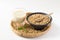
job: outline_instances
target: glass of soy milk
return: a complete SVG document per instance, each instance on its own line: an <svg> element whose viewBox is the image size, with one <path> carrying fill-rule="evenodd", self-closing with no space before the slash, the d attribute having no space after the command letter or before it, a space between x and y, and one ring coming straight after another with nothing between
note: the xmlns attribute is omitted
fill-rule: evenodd
<svg viewBox="0 0 60 40"><path fill-rule="evenodd" d="M24 18L26 16L26 12L22 10L18 10L13 13L14 19L13 17L14 21L19 20L22 18Z"/></svg>

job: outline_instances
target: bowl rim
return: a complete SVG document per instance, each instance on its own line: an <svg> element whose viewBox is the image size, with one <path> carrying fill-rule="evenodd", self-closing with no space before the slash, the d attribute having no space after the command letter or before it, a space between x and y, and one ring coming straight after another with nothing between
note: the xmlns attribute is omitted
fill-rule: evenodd
<svg viewBox="0 0 60 40"><path fill-rule="evenodd" d="M29 14L26 18L29 24L35 25L39 26L37 25L41 26L48 25L50 22L51 24L52 18L53 17L49 16L50 20L47 24L41 24L43 25L37 24L39 25L35 24L34 24L30 22L29 22L28 18L32 15L36 14L40 14L47 15L47 13L41 12L34 12L30 14Z"/></svg>

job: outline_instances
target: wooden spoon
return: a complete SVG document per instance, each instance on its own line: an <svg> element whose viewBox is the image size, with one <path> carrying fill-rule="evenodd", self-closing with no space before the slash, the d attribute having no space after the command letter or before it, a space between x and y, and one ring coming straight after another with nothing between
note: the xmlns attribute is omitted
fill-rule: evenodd
<svg viewBox="0 0 60 40"><path fill-rule="evenodd" d="M45 16L40 20L36 20L36 22L41 22L45 17L46 19L48 15L49 18L49 16L53 14L54 13L51 13Z"/></svg>

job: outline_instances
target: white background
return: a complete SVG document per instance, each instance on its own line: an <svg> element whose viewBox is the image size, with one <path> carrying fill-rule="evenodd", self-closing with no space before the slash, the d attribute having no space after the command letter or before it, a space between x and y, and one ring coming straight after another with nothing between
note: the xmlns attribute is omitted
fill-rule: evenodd
<svg viewBox="0 0 60 40"><path fill-rule="evenodd" d="M0 0L0 40L60 40L60 0ZM18 9L22 9L26 11L37 12L35 11L40 12L44 12L48 13L53 12L55 14L52 15L53 19L51 29L49 30L50 31L45 34L45 35L35 38L26 38L20 37L13 32L12 32L10 24L12 17L13 11L17 10Z"/></svg>

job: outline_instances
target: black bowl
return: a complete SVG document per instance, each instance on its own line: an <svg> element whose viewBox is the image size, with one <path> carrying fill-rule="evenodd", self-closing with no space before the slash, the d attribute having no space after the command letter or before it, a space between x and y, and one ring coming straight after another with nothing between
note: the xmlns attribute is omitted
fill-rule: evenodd
<svg viewBox="0 0 60 40"><path fill-rule="evenodd" d="M28 18L32 15L36 14L40 14L47 15L46 13L40 12L36 12L29 14L26 18L28 22L34 29L39 30L43 30L46 26L47 28L48 24L50 24L52 20L52 18L53 17L49 16L50 20L47 24L39 25L33 24L30 22L29 22Z"/></svg>

